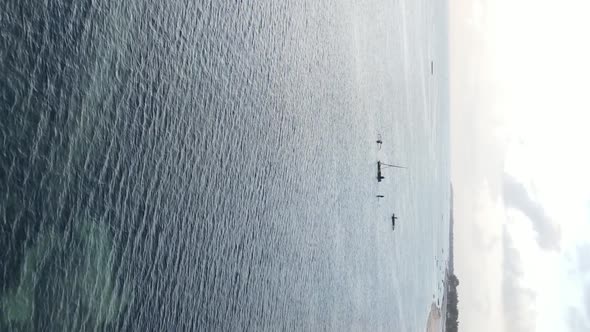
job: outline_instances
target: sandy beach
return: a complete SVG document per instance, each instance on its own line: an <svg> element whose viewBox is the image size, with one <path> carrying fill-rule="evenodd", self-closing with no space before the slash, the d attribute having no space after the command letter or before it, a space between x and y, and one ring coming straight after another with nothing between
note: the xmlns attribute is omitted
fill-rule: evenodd
<svg viewBox="0 0 590 332"><path fill-rule="evenodd" d="M442 322L441 317L442 317L440 308L437 307L435 303L433 303L431 307L431 310L429 314L427 323L426 332L438 332L442 331L441 326L442 328Z"/></svg>

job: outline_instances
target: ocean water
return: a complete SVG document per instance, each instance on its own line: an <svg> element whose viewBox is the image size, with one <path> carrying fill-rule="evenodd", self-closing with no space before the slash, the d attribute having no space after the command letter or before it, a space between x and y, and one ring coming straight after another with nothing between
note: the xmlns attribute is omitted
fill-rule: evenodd
<svg viewBox="0 0 590 332"><path fill-rule="evenodd" d="M423 331L431 301L439 299L447 250L450 194L447 5L445 1L186 1L6 0L0 4L0 330L83 331L87 330L158 331L195 330L358 330ZM404 165L408 169L384 170L385 181L376 182L376 160ZM395 231L391 231L391 213L399 216ZM380 150L374 142L380 134L385 142Z"/></svg>

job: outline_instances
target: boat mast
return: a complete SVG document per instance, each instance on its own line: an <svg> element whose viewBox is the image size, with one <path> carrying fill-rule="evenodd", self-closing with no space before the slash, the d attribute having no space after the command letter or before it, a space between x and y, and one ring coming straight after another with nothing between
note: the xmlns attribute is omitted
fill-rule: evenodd
<svg viewBox="0 0 590 332"><path fill-rule="evenodd" d="M379 164L390 167L399 168L406 169L406 167L402 166L389 164L383 163L382 162Z"/></svg>

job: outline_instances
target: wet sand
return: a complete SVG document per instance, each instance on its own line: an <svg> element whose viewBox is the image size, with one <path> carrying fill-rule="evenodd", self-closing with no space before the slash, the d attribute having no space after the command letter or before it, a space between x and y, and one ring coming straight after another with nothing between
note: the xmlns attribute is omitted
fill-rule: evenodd
<svg viewBox="0 0 590 332"><path fill-rule="evenodd" d="M442 323L441 317L442 317L440 308L437 307L435 303L433 303L431 307L431 310L429 314L427 323L426 332L439 332L441 331Z"/></svg>

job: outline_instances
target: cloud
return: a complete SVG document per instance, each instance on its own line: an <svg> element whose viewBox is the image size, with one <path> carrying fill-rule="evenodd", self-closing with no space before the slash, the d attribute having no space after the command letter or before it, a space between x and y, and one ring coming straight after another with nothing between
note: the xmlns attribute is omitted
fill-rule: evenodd
<svg viewBox="0 0 590 332"><path fill-rule="evenodd" d="M536 293L522 285L522 280L524 272L520 255L514 244L512 238L504 225L503 236L503 269L502 292L502 300L504 316L504 331L509 332L516 331L521 332L536 331L536 314L535 309Z"/></svg>
<svg viewBox="0 0 590 332"><path fill-rule="evenodd" d="M590 317L590 285L587 285L584 291L584 293L583 304L584 304L587 317Z"/></svg>
<svg viewBox="0 0 590 332"><path fill-rule="evenodd" d="M590 325L584 316L584 315L581 311L576 308L572 307L570 307L568 313L568 318L567 316L569 326L572 332L585 331L590 331Z"/></svg>
<svg viewBox="0 0 590 332"><path fill-rule="evenodd" d="M584 244L580 246L579 246L577 250L577 265L578 273L583 274L590 272L590 244Z"/></svg>
<svg viewBox="0 0 590 332"><path fill-rule="evenodd" d="M561 232L560 228L549 217L542 206L531 198L523 184L517 181L508 174L504 174L503 183L503 197L505 206L519 210L527 216L531 220L533 227L537 234L537 241L540 247L547 250L559 250L560 246Z"/></svg>
<svg viewBox="0 0 590 332"><path fill-rule="evenodd" d="M574 306L569 307L566 313L566 321L571 331L575 332L582 331L590 331L590 284L584 284L583 280L579 287L581 291L581 301ZM582 280L586 279L589 274L590 276L590 261L588 258L590 254L590 244L584 243L576 248L576 259L573 260L574 267L571 273L570 277L574 276L578 277Z"/></svg>

